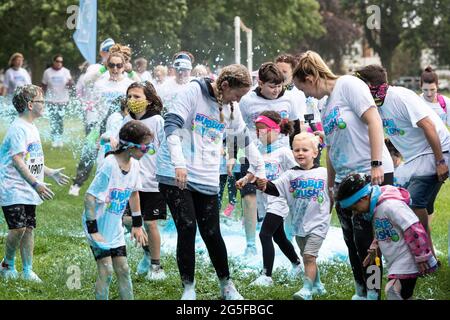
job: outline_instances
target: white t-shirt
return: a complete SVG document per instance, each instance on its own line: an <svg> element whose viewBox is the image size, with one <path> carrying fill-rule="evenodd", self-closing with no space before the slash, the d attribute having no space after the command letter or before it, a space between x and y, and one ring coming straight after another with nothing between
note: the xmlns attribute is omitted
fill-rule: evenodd
<svg viewBox="0 0 450 320"><path fill-rule="evenodd" d="M96 197L95 216L97 222L98 230L105 240L105 243L98 243L93 241L90 234L87 231L85 214L83 214L83 225L88 241L91 245L105 250L125 246L124 229L122 225L122 217L132 192L138 191L141 187L139 162L131 157L131 166L128 174L123 174L114 155L106 157L101 167L97 172L95 177L88 189L86 193Z"/></svg>
<svg viewBox="0 0 450 320"><path fill-rule="evenodd" d="M154 138L151 143L151 147L147 153L140 159L141 175L142 187L139 191L148 192L159 192L158 183L156 179L157 161L157 154L161 144L165 137L164 130L164 119L159 115L155 115L145 119L139 120L148 127L154 136ZM124 120L122 126L133 119L129 114Z"/></svg>
<svg viewBox="0 0 450 320"><path fill-rule="evenodd" d="M431 172L435 172L435 164L434 157L429 161L424 164L425 159L421 156L428 154L434 154L422 128L417 127L417 122L427 117L432 121L435 126L442 147L442 151L448 151L450 148L450 134L445 126L436 113L426 106L421 98L412 91L402 87L391 86L388 90L384 103L379 109L380 115L383 121L383 125L385 133L389 138L392 143L402 155L405 160L405 165L409 167L416 175L415 167L425 165L430 168ZM412 168L410 162L414 161L414 165ZM416 162L414 160L420 157Z"/></svg>
<svg viewBox="0 0 450 320"><path fill-rule="evenodd" d="M47 89L45 97L46 101L52 103L67 103L69 100L69 91L67 85L72 78L69 70L64 67L58 70L51 68L46 69L43 75L42 84L47 85Z"/></svg>
<svg viewBox="0 0 450 320"><path fill-rule="evenodd" d="M269 110L278 112L282 119L287 119L294 121L299 119L300 108L296 106L294 99L295 93L284 93L281 97L272 100L264 98L257 94L256 90L253 90L243 96L239 104L241 110L242 116L250 131L250 136L253 141L257 140L255 121L260 114L264 111L268 111ZM282 135L281 139L286 146L289 146L289 135Z"/></svg>
<svg viewBox="0 0 450 320"><path fill-rule="evenodd" d="M305 121L304 118L304 114L307 114L307 99L303 91L300 90L294 86L291 90L286 90L285 94L291 95L292 99L294 103L294 107L298 116L299 121Z"/></svg>
<svg viewBox="0 0 450 320"><path fill-rule="evenodd" d="M35 125L18 117L11 125L7 132L0 150L0 206L7 206L16 204L37 205L43 203L35 189L22 177L13 164L12 156L19 154L23 154L25 163L33 176L40 182L44 182L44 155L38 130Z"/></svg>
<svg viewBox="0 0 450 320"><path fill-rule="evenodd" d="M144 71L142 74L138 73L137 73L141 80L142 81L150 81L150 82L152 81L152 77L149 71Z"/></svg>
<svg viewBox="0 0 450 320"><path fill-rule="evenodd" d="M6 72L4 77L4 81L3 85L7 90L7 95L12 95L17 87L22 86L27 84L31 84L31 80L30 76L27 71L23 68L18 68L20 69L16 70L13 68L9 68Z"/></svg>
<svg viewBox="0 0 450 320"><path fill-rule="evenodd" d="M404 239L404 231L408 229L411 225L419 221L417 217L404 201L399 200L389 199L384 201L376 207L374 217L373 225L375 237L378 242L382 254L386 261L389 275L398 274L414 274L419 272L413 255Z"/></svg>
<svg viewBox="0 0 450 320"><path fill-rule="evenodd" d="M167 77L163 84L155 87L158 95L162 100L165 112L171 112L171 107L175 102L177 95L185 89L189 83L181 84L177 83L175 77ZM188 81L190 81L194 78L192 78Z"/></svg>
<svg viewBox="0 0 450 320"><path fill-rule="evenodd" d="M399 187L407 188L409 182L412 175L412 173L404 163L401 163L399 166L394 169L394 186Z"/></svg>
<svg viewBox="0 0 450 320"><path fill-rule="evenodd" d="M286 199L292 215L292 228L293 234L301 237L305 237L312 234L325 238L329 228L331 216L330 211L330 201L328 193L327 178L327 168L319 167L308 170L302 170L298 168L289 170L281 175L281 177L273 181L279 192L281 197Z"/></svg>
<svg viewBox="0 0 450 320"><path fill-rule="evenodd" d="M269 146L265 146L259 142L258 144L258 148L261 153L265 163L266 178L270 181L278 179L281 175L283 173L297 165L292 152L289 147L284 146L282 142L280 138ZM258 215L263 218L267 212L275 214L284 218L288 217L289 209L285 198L281 197L276 197L268 195L258 190L257 191L257 201Z"/></svg>
<svg viewBox="0 0 450 320"><path fill-rule="evenodd" d="M368 87L363 81L354 76L346 75L339 78L321 113L322 123L326 137L326 143L329 148L329 156L336 174L335 182L339 183L348 175L355 172L370 174L371 170L371 152L368 127L361 118L370 107L377 108ZM386 146L383 144L382 158L384 173L393 173L393 163Z"/></svg>
<svg viewBox="0 0 450 320"><path fill-rule="evenodd" d="M424 97L422 93L421 95L420 95L422 99L441 119L445 125L450 126L450 116L448 115L450 111L450 99L445 96L442 95L443 98L445 102L446 110L447 108L447 114L442 107L439 102L434 103L427 101Z"/></svg>
<svg viewBox="0 0 450 320"><path fill-rule="evenodd" d="M111 104L111 102L120 96L125 96L128 88L128 87L134 82L127 77L123 77L121 81L113 81L108 78L103 78L95 82L94 88L94 92L96 96L96 103L94 107L87 113L88 123L95 122L100 122L103 120L107 113Z"/></svg>
<svg viewBox="0 0 450 320"><path fill-rule="evenodd" d="M115 138L119 136L119 132L123 122L124 118L120 112L115 112L108 117L106 124L105 131L101 137L108 138L114 137ZM103 142L100 139L100 148L97 157L97 171L101 166L105 157L105 153L112 151L112 148L110 142Z"/></svg>

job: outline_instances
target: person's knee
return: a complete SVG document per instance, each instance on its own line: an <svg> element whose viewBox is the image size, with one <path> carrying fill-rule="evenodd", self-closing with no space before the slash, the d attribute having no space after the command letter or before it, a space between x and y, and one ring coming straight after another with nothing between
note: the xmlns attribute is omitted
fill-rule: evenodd
<svg viewBox="0 0 450 320"><path fill-rule="evenodd" d="M125 262L117 266L115 266L115 271L118 277L124 278L129 277L130 273L130 269L128 263Z"/></svg>
<svg viewBox="0 0 450 320"><path fill-rule="evenodd" d="M262 243L265 243L269 241L272 241L272 234L261 231L259 234L259 237Z"/></svg>
<svg viewBox="0 0 450 320"><path fill-rule="evenodd" d="M102 281L107 282L111 282L113 273L114 272L113 267L111 264L107 263L103 264L98 268L99 277Z"/></svg>
<svg viewBox="0 0 450 320"><path fill-rule="evenodd" d="M308 254L304 254L303 257L303 261L305 265L308 264L315 264L316 262L316 257Z"/></svg>

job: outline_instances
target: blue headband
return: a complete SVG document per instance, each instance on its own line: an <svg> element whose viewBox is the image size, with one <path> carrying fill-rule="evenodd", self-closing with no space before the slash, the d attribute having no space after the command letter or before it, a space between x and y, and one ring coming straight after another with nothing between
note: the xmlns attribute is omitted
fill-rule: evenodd
<svg viewBox="0 0 450 320"><path fill-rule="evenodd" d="M348 208L355 204L357 202L364 197L368 195L372 192L372 187L369 183L357 192L351 196L347 198L340 201L339 201L341 208Z"/></svg>

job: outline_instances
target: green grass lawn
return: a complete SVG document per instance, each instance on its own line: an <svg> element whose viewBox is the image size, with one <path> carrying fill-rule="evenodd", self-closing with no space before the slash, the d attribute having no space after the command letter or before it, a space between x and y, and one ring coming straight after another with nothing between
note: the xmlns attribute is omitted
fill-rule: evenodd
<svg viewBox="0 0 450 320"><path fill-rule="evenodd" d="M83 197L74 198L67 195L69 186L61 187L53 184L52 188L56 194L55 199L38 207L35 247L34 270L43 280L44 284L33 284L20 281L10 281L0 280L0 299L51 299L55 300L70 299L93 299L96 274L96 265L85 239L81 224L81 216L83 208ZM450 216L450 181L443 186L437 200L435 217L432 223L433 240L442 260L442 268L433 275L419 279L415 294L418 299L450 299L450 274L448 264L448 236ZM128 245L129 260L136 299L179 299L182 293L175 255L166 255L161 258L168 276L167 280L161 283L151 283L134 275L142 250ZM249 283L255 279L256 275L239 273L240 267L239 262L232 259L230 263L232 276L238 289L246 299L274 300L279 299L292 300L292 294L301 288L301 282L288 280L286 270L275 270L274 275L275 287L268 289L258 289L249 287ZM61 150L51 149L48 141L44 141L44 148L47 166L54 168L65 167L67 175L74 176L77 162L73 156L79 156L82 143L81 122L73 120L66 123L67 132L74 140L75 146L70 147L66 146ZM353 293L353 282L350 266L343 263L327 263L320 266L323 281L328 293L320 299L349 299ZM207 255L198 255L196 269L197 295L198 299L219 299L219 288L216 276ZM0 225L0 255L3 257L7 227L2 217ZM110 299L118 299L117 283L113 280L110 293ZM74 270L79 271L80 287L73 280ZM38 126L45 132L47 125L46 120L38 121ZM17 270L21 271L21 260L18 254L16 261ZM0 127L0 137L3 141L5 127L3 123ZM339 226L334 213L332 225ZM82 187L81 194L85 193L89 182ZM238 197L238 210L241 202Z"/></svg>

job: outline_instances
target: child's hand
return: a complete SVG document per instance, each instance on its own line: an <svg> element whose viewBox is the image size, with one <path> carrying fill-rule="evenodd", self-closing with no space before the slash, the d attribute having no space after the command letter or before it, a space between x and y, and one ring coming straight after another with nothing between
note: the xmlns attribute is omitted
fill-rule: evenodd
<svg viewBox="0 0 450 320"><path fill-rule="evenodd" d="M68 184L70 179L68 179L70 178L62 173L62 171L66 168L62 167L64 168L54 169L52 172L49 177L53 179L57 184L61 186L64 185Z"/></svg>
<svg viewBox="0 0 450 320"><path fill-rule="evenodd" d="M49 200L53 199L54 195L53 191L47 187L51 184L49 184L40 182L36 185L35 189L38 194L42 200Z"/></svg>
<svg viewBox="0 0 450 320"><path fill-rule="evenodd" d="M93 241L100 243L104 243L106 242L102 235L98 232L90 234L92 238Z"/></svg>
<svg viewBox="0 0 450 320"><path fill-rule="evenodd" d="M248 177L246 176L240 179L236 182L236 188L240 190L248 183Z"/></svg>
<svg viewBox="0 0 450 320"><path fill-rule="evenodd" d="M419 271L421 274L425 274L430 267L427 261L425 261L423 262L417 263Z"/></svg>
<svg viewBox="0 0 450 320"><path fill-rule="evenodd" d="M110 137L110 144L113 150L116 150L118 146L119 142L118 140L113 137Z"/></svg>
<svg viewBox="0 0 450 320"><path fill-rule="evenodd" d="M268 180L264 178L265 179L259 178L257 178L256 181L257 189L258 189L264 192L267 186L267 182Z"/></svg>
<svg viewBox="0 0 450 320"><path fill-rule="evenodd" d="M142 246L144 246L147 244L148 240L147 234L146 234L145 230L141 227L132 227L131 233L130 238L131 236L131 240L136 240L136 242Z"/></svg>

